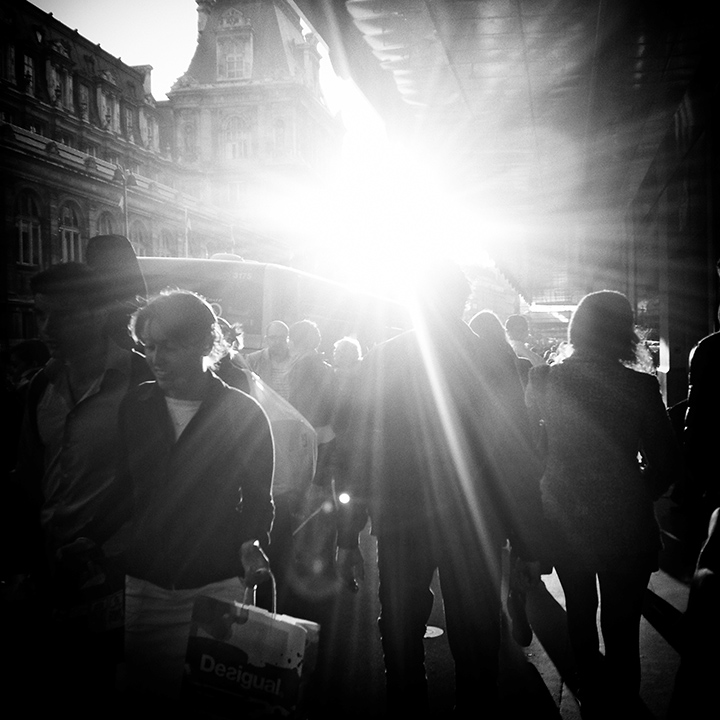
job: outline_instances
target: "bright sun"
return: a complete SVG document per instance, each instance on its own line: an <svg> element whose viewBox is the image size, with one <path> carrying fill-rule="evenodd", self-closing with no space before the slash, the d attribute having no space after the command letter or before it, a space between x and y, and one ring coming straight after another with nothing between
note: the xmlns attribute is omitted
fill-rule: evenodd
<svg viewBox="0 0 720 720"><path fill-rule="evenodd" d="M438 165L437 155L433 158L415 148L411 138L391 140L379 115L352 81L337 77L326 55L321 64L323 89L331 111L339 112L345 128L342 157L332 170L326 190L312 197L302 197L298 210L316 233L310 240L317 258L316 271L349 284L382 294L396 294L398 279L412 273L413 267L435 257L447 257L465 265L492 265L484 240L489 236L511 240L522 230L486 209L469 208L443 183L450 170Z"/></svg>
<svg viewBox="0 0 720 720"><path fill-rule="evenodd" d="M485 265L490 262L480 240L487 226L462 208L442 185L443 169L436 167L406 144L389 140L381 119L353 83L332 75L324 87L330 88L331 104L339 109L346 129L342 157L333 170L326 191L304 206L304 212L309 213L317 234L313 241L318 259L318 271L350 284L383 294L394 294L399 277L412 271L413 266L435 256L451 257L459 262Z"/></svg>

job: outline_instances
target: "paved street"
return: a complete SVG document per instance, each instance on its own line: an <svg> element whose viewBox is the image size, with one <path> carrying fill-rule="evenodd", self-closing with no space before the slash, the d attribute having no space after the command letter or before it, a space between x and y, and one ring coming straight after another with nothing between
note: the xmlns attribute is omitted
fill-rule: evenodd
<svg viewBox="0 0 720 720"><path fill-rule="evenodd" d="M375 550L374 540L365 532L362 537L362 547L366 560L366 581L356 595L343 591L327 600L308 604L304 615L322 623L322 659L309 705L310 718L373 718L383 716L383 665L376 620L379 610L377 598L377 574L372 560ZM504 718L516 718L531 715L538 720L579 720L579 709L567 684L572 685L572 663L569 656L564 621L563 594L555 574L543 576L543 585L528 599L529 616L536 634L529 648L521 648L505 633L501 662L501 688ZM643 683L641 694L648 718L665 718L679 657L665 636L672 639L679 613L684 610L687 597L687 585L660 571L651 580L647 613L661 630L643 618L641 629ZM439 717L452 707L453 668L445 632L426 640L427 663L432 709ZM435 586L436 600L430 622L431 627L444 628L440 590Z"/></svg>

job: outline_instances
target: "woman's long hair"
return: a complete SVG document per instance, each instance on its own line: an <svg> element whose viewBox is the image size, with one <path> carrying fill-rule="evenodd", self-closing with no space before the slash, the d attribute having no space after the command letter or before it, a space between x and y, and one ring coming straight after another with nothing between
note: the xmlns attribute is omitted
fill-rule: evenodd
<svg viewBox="0 0 720 720"><path fill-rule="evenodd" d="M638 362L638 346L640 339L635 330L633 311L629 301L624 294L616 291L603 290L587 294L580 302L574 313L569 326L568 337L574 351L588 353L595 356L632 365Z"/></svg>

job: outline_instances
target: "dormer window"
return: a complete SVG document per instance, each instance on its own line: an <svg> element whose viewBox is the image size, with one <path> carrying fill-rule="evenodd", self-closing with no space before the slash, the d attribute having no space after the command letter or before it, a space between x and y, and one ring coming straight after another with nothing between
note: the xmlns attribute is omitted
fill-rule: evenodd
<svg viewBox="0 0 720 720"><path fill-rule="evenodd" d="M237 8L231 8L221 15L217 39L217 80L242 80L251 78L253 69L253 34L250 22Z"/></svg>
<svg viewBox="0 0 720 720"><path fill-rule="evenodd" d="M231 80L250 79L252 75L253 57L252 33L246 32L242 33L224 37L219 37L217 43L217 75L219 80Z"/></svg>

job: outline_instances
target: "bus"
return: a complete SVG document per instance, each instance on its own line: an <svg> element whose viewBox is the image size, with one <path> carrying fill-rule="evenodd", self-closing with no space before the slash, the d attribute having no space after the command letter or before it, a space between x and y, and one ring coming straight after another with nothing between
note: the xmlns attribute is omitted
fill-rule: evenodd
<svg viewBox="0 0 720 720"><path fill-rule="evenodd" d="M333 281L285 266L268 263L223 257L210 259L153 257L137 257L150 296L169 287L195 291L209 301L218 315L231 323L239 323L243 329L244 350L249 352L261 348L267 324L274 320L281 320L289 325L303 319L313 320L318 326L322 337L321 351L329 356L334 341L345 336L356 337L365 351L410 327L409 312L400 303L354 289Z"/></svg>

